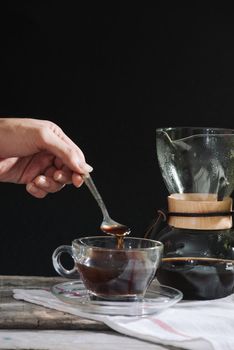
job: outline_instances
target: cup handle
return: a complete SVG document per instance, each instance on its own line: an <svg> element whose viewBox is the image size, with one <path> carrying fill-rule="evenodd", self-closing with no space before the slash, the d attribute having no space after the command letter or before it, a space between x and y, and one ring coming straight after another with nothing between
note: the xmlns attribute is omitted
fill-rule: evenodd
<svg viewBox="0 0 234 350"><path fill-rule="evenodd" d="M61 245L63 246L59 246L54 252L52 256L52 259L53 265L57 273L63 277L76 279L80 278L80 276L76 268L74 263L74 267L70 270L65 269L62 265L60 258L63 253L68 253L73 259L74 261L74 257L72 251L72 247L67 245Z"/></svg>

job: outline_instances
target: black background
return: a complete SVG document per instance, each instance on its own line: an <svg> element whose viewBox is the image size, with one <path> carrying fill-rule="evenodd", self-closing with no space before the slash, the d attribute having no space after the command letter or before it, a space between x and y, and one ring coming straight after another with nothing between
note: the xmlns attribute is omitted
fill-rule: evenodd
<svg viewBox="0 0 234 350"><path fill-rule="evenodd" d="M165 206L167 193L157 164L155 140L155 128L167 126L198 126L233 127L234 99L234 18L232 8L214 8L207 10L197 7L129 6L76 5L83 2L9 2L0 5L0 113L2 117L30 117L51 120L60 125L67 134L78 144L85 154L87 160L94 168L92 176L106 203L112 218L132 227L132 235L142 236L158 209ZM24 186L0 183L0 274L38 275L56 275L50 257L57 245L68 244L79 236L100 234L99 226L103 217L86 186L77 189L69 185L61 191L42 200L36 199L26 193Z"/></svg>

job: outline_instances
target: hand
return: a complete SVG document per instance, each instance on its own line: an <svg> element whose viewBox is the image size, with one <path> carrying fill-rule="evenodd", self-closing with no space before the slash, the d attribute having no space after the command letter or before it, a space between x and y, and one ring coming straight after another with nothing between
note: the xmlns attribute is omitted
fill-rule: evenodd
<svg viewBox="0 0 234 350"><path fill-rule="evenodd" d="M0 182L10 182L20 184L26 184L27 191L32 195L38 198L43 198L49 193L53 193L58 191L66 184L73 183L76 187L80 187L83 182L82 175L86 174L92 171L92 167L86 163L84 155L78 146L63 132L61 128L52 122L43 120L20 118L0 118Z"/></svg>

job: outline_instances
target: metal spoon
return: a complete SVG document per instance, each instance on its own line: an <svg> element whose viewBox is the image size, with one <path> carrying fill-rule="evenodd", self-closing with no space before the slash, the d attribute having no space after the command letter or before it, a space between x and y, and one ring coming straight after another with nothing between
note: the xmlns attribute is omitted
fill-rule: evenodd
<svg viewBox="0 0 234 350"><path fill-rule="evenodd" d="M125 236L129 234L130 233L130 229L125 225L119 223L110 218L109 214L101 196L96 187L90 175L88 173L87 175L83 175L83 178L85 183L94 197L98 204L102 212L103 216L103 220L101 224L100 229L104 232L111 235L120 236Z"/></svg>

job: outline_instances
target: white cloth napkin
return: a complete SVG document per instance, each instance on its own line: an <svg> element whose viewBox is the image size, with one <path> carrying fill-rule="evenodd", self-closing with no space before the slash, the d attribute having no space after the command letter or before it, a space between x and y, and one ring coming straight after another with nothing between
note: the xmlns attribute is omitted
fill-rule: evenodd
<svg viewBox="0 0 234 350"><path fill-rule="evenodd" d="M183 349L200 350L234 350L234 294L225 298L208 301L201 301L181 302L159 313L144 317L126 316L112 316L89 314L80 311L78 307L65 303L58 299L48 291L35 289L33 290L13 289L15 299L23 300L57 310L70 313L85 318L101 321L114 330L123 334L159 344L164 345L172 345Z"/></svg>

